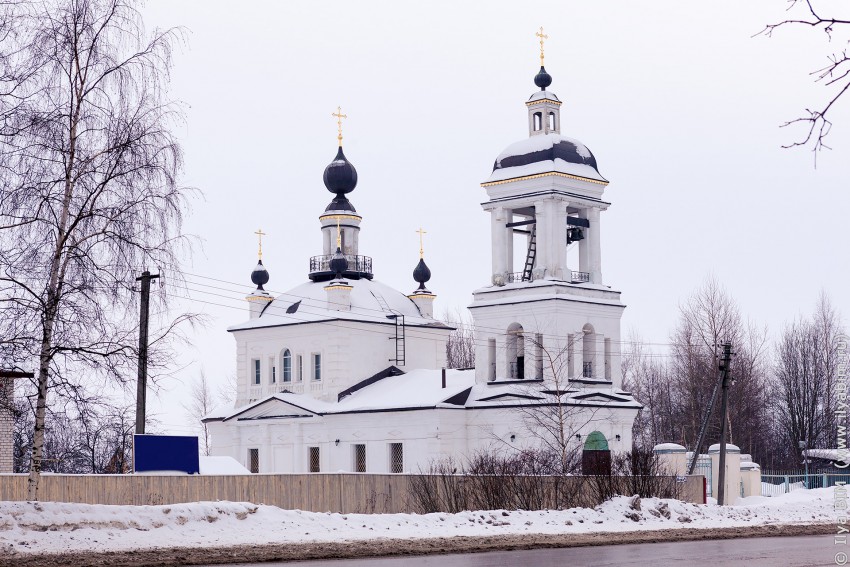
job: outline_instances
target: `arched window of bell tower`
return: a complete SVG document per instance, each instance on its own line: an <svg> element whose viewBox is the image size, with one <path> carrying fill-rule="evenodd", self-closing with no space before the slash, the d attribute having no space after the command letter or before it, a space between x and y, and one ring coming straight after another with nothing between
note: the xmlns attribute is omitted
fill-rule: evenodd
<svg viewBox="0 0 850 567"><path fill-rule="evenodd" d="M533 130L536 131L540 131L542 128L542 113L538 112L533 114Z"/></svg>
<svg viewBox="0 0 850 567"><path fill-rule="evenodd" d="M556 129L556 117L554 112L549 112L548 117L548 127L550 131L555 131Z"/></svg>
<svg viewBox="0 0 850 567"><path fill-rule="evenodd" d="M525 351L523 329L521 325L517 323L512 323L507 330L507 339L506 343L507 349L508 375L509 379L524 379Z"/></svg>
<svg viewBox="0 0 850 567"><path fill-rule="evenodd" d="M596 334L593 326L587 323L582 329L583 333L582 348L583 359L582 370L582 376L585 378L592 378L594 374L593 362L596 348Z"/></svg>

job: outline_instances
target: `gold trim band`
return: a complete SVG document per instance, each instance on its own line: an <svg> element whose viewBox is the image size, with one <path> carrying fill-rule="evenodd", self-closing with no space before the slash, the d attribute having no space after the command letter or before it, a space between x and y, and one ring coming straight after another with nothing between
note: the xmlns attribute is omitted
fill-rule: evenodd
<svg viewBox="0 0 850 567"><path fill-rule="evenodd" d="M542 99L540 99L533 101L528 101L524 104L527 106L530 106L544 102L549 102L557 106L563 105L562 104L562 102L546 98Z"/></svg>
<svg viewBox="0 0 850 567"><path fill-rule="evenodd" d="M325 215L321 215L319 218L321 220L327 219L342 220L346 219L357 220L362 220L362 217L357 215L341 214L329 214Z"/></svg>
<svg viewBox="0 0 850 567"><path fill-rule="evenodd" d="M413 295L408 295L407 297L412 300L418 298L423 298L430 299L432 300L436 298L436 295L432 294L411 294Z"/></svg>
<svg viewBox="0 0 850 567"><path fill-rule="evenodd" d="M516 181L526 180L540 178L548 176L558 176L607 186L609 182L596 180L580 176L573 175L560 172L549 172L533 175L517 177L499 181L481 183L480 187L486 187L503 184Z"/></svg>

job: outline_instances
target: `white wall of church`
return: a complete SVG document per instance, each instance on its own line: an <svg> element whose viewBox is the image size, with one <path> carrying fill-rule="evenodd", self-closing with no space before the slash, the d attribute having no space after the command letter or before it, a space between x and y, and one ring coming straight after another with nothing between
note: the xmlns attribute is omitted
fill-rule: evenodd
<svg viewBox="0 0 850 567"><path fill-rule="evenodd" d="M472 410L459 409L430 409L410 411L340 414L265 422L209 423L215 455L229 455L249 467L248 449L259 449L259 473L310 473L310 447L319 447L319 472L356 472L355 459L355 445L366 445L366 473L393 473L391 443L401 443L403 457L402 472L415 473L428 468L431 462L451 456L460 463L478 451L499 451L542 446L541 432L532 432L527 412L515 408ZM637 410L612 410L603 408L570 408L573 431L582 437L573 439L578 447L591 432L599 430L608 440L611 450L616 452L631 450L631 425Z"/></svg>
<svg viewBox="0 0 850 567"><path fill-rule="evenodd" d="M324 322L234 331L237 347L237 406L285 390L335 402L339 392L393 365L403 369L410 368L437 369L445 366L445 345L450 329L405 326L405 364L396 362L396 330L393 324L379 324L350 321ZM288 350L290 355L290 372L285 372L284 353ZM318 380L315 371L315 356L319 355L320 371ZM256 370L257 360L260 368L258 384Z"/></svg>

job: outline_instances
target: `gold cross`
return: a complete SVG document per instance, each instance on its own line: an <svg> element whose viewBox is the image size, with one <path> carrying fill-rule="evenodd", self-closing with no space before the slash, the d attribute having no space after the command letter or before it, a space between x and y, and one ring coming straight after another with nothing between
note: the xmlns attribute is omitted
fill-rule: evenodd
<svg viewBox="0 0 850 567"><path fill-rule="evenodd" d="M549 38L549 36L544 34L544 30L542 25L539 30L535 35L540 38L540 54L541 68L544 64L544 40Z"/></svg>
<svg viewBox="0 0 850 567"><path fill-rule="evenodd" d="M416 232L419 234L420 238L420 258L424 258L423 239L423 235L427 233L427 231L425 231L420 227Z"/></svg>
<svg viewBox="0 0 850 567"><path fill-rule="evenodd" d="M342 114L341 107L338 106L337 112L331 115L337 117L338 129L338 140L339 146L342 146L342 138L343 140L342 131L342 119L347 118L347 114Z"/></svg>
<svg viewBox="0 0 850 567"><path fill-rule="evenodd" d="M262 237L266 235L267 234L262 231L262 229L258 229L254 234L258 235L258 256L261 261L262 258Z"/></svg>
<svg viewBox="0 0 850 567"><path fill-rule="evenodd" d="M340 249L341 247L341 234L340 221L338 216L337 219L337 248Z"/></svg>

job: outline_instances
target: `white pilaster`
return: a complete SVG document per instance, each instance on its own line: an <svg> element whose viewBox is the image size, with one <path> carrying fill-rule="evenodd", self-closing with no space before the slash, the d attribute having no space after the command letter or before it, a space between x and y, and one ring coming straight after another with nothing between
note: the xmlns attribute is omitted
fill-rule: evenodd
<svg viewBox="0 0 850 567"><path fill-rule="evenodd" d="M590 273L590 241L588 237L588 229L582 228L585 238L579 241L578 240L579 254L579 262L578 271ZM587 209L583 209L579 211L578 217L587 220Z"/></svg>
<svg viewBox="0 0 850 567"><path fill-rule="evenodd" d="M501 207L496 207L490 211L491 215L492 264L493 283L499 284L495 279L505 273L506 269L506 243L505 210Z"/></svg>
<svg viewBox="0 0 850 567"><path fill-rule="evenodd" d="M552 256L551 261L553 278L561 280L569 279L566 263L566 229L567 203L560 200L553 201L550 214L552 215L551 230L552 247L551 252Z"/></svg>
<svg viewBox="0 0 850 567"><path fill-rule="evenodd" d="M514 237L513 228L505 227L504 231L506 247L505 248L505 263L507 272L512 272L515 270L514 247ZM514 221L514 217L513 212L509 209L505 209L505 223L507 224ZM525 257L523 256L523 262Z"/></svg>
<svg viewBox="0 0 850 567"><path fill-rule="evenodd" d="M549 238L549 225L551 221L549 214L548 205L551 201L545 200L535 202L536 238L536 268L545 269L546 278L551 276L550 265L550 251L548 246Z"/></svg>
<svg viewBox="0 0 850 567"><path fill-rule="evenodd" d="M599 209L595 208L588 209L587 214L590 226L587 237L589 249L589 264L590 282L597 284L602 284L601 261L601 233Z"/></svg>

